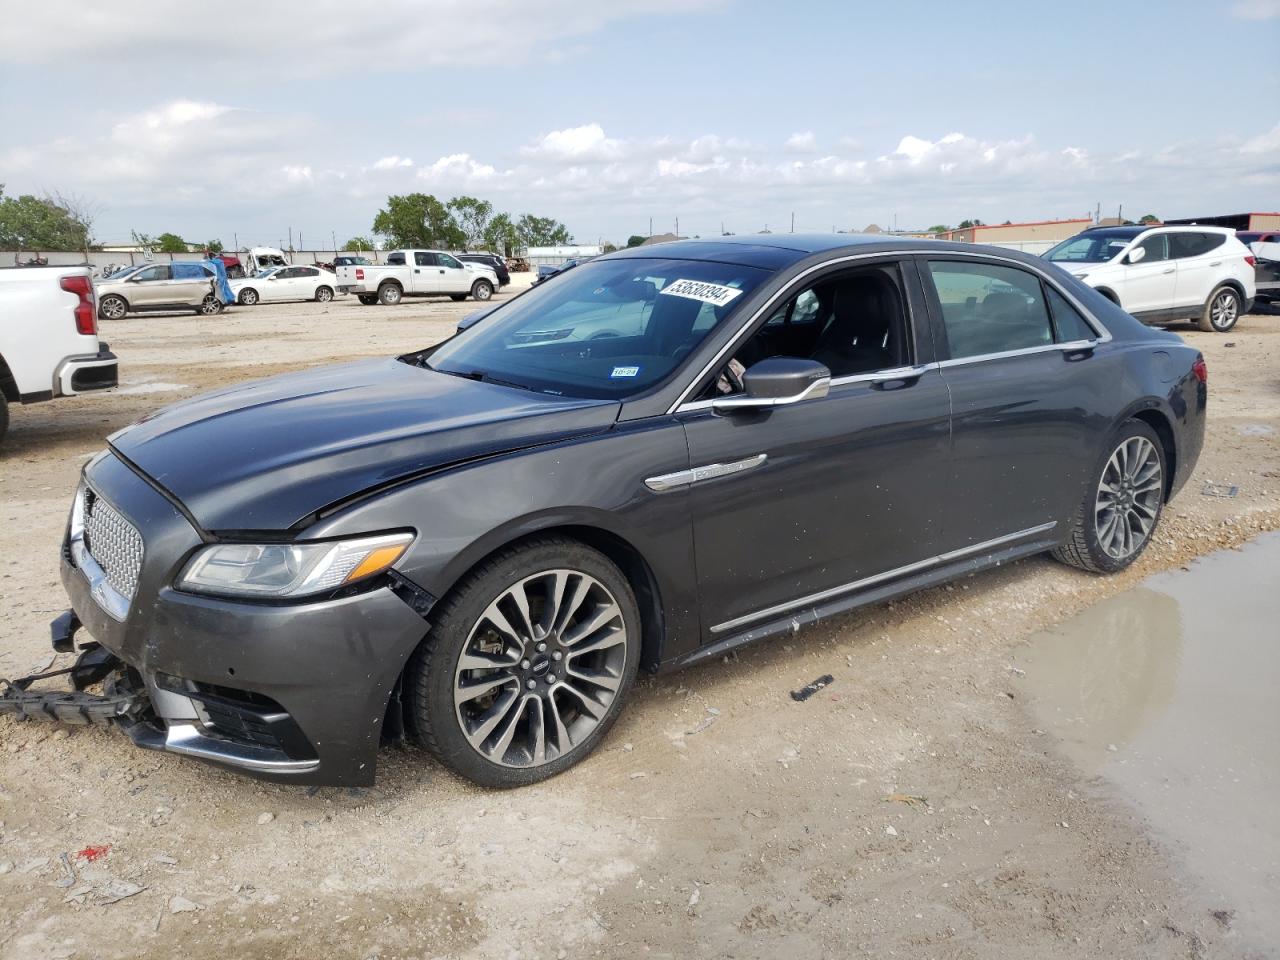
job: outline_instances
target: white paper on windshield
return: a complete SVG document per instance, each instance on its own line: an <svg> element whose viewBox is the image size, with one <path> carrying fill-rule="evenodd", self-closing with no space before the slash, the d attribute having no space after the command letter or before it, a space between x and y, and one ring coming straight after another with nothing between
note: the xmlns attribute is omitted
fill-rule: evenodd
<svg viewBox="0 0 1280 960"><path fill-rule="evenodd" d="M742 293L740 289L717 284L686 279L677 279L663 288L660 293L666 295L678 296L711 304L718 307L729 303Z"/></svg>

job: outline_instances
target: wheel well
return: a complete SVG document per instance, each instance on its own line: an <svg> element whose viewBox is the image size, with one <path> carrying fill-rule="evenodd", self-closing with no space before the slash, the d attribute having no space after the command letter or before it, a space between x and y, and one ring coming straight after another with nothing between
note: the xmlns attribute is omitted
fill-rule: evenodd
<svg viewBox="0 0 1280 960"><path fill-rule="evenodd" d="M619 536L599 528L582 525L562 525L536 531L497 546L486 555L479 558L450 586L450 590L496 553L549 536L560 536L575 540L600 552L619 567L634 591L642 622L641 667L655 670L661 658L662 640L665 632L662 602L656 580L648 563L634 546Z"/></svg>
<svg viewBox="0 0 1280 960"><path fill-rule="evenodd" d="M19 401L19 394L15 380L3 356L0 354L0 394L5 400L15 403Z"/></svg>
<svg viewBox="0 0 1280 960"><path fill-rule="evenodd" d="M1222 287L1229 287L1236 292L1241 302L1239 306L1243 309L1247 300L1247 295L1242 284L1237 280L1233 278L1229 278L1219 283L1210 294L1210 301L1216 292Z"/></svg>
<svg viewBox="0 0 1280 960"><path fill-rule="evenodd" d="M1117 306L1121 306L1118 296L1108 288L1102 287L1095 288L1098 292Z"/></svg>
<svg viewBox="0 0 1280 960"><path fill-rule="evenodd" d="M402 284L397 279L387 278L379 282L379 288L389 285L394 286L403 290Z"/></svg>
<svg viewBox="0 0 1280 960"><path fill-rule="evenodd" d="M257 295L257 289L250 286L246 286L239 291L237 295L237 300L241 297L247 292L251 292Z"/></svg>
<svg viewBox="0 0 1280 960"><path fill-rule="evenodd" d="M1167 418L1157 410L1147 409L1133 413L1133 418L1144 422L1154 430L1160 441L1165 456L1166 468L1164 496L1166 503L1170 497L1177 466L1177 454L1173 430Z"/></svg>

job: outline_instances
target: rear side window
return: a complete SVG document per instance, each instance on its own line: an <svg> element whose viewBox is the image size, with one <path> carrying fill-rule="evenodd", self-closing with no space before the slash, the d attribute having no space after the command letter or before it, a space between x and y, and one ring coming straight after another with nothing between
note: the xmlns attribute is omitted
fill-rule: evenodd
<svg viewBox="0 0 1280 960"><path fill-rule="evenodd" d="M1057 342L1063 343L1095 339L1097 335L1075 308L1054 288L1046 284L1047 297L1055 330Z"/></svg>
<svg viewBox="0 0 1280 960"><path fill-rule="evenodd" d="M1039 278L1019 269L984 263L929 261L929 268L937 294L952 359L971 357L1048 345L1054 342L1050 317Z"/></svg>
<svg viewBox="0 0 1280 960"><path fill-rule="evenodd" d="M406 264L404 252L396 252L389 255L388 256L386 261L387 265L398 265L402 266Z"/></svg>
<svg viewBox="0 0 1280 960"><path fill-rule="evenodd" d="M1226 239L1225 234L1195 233L1174 233L1169 235L1169 241L1172 259L1178 259L1199 256L1207 253L1223 245Z"/></svg>

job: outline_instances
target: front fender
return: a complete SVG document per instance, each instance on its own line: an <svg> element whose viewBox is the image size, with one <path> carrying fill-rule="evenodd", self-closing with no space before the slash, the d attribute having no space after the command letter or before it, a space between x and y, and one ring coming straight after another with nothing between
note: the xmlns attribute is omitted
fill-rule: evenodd
<svg viewBox="0 0 1280 960"><path fill-rule="evenodd" d="M683 427L675 418L661 417L619 424L605 433L519 451L455 467L371 497L307 529L307 537L337 536L410 526L420 534L397 567L400 573L438 598L444 596L483 558L512 542L539 532L567 527L587 527L610 535L634 548L652 572L661 598L666 632L662 658L692 650L701 641L692 532L686 491L657 494L644 485L645 478L686 469L689 463Z"/></svg>

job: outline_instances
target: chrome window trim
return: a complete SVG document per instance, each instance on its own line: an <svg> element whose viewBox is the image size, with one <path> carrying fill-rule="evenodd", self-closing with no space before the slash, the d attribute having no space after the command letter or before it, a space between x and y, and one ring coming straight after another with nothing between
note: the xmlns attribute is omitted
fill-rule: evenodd
<svg viewBox="0 0 1280 960"><path fill-rule="evenodd" d="M1101 340L1079 340L1069 342L1048 344L1032 347L1000 352L953 358L937 362L937 366L944 368L954 367L989 361L1058 351L1063 352L1071 352L1096 347Z"/></svg>
<svg viewBox="0 0 1280 960"><path fill-rule="evenodd" d="M1057 520L1009 534L991 540L961 548L822 591L753 612L711 627L711 633L718 634L801 607L805 607L912 573L917 572L1041 533L1050 531L1057 526Z"/></svg>
<svg viewBox="0 0 1280 960"><path fill-rule="evenodd" d="M1056 279L1037 266L999 255L962 250L928 251L917 249L890 249L835 258L813 266L798 274L745 320L734 335L693 377L666 411L666 415L709 407L714 400L685 402L700 380L742 341L743 336L762 315L769 316L788 291L794 288L794 284L816 272L846 263L879 258L921 257L927 259L942 259L966 258L997 262L1026 270L1050 285L1074 307L1097 336L1096 340L1049 345L1004 353L937 361L938 365L955 365L957 361L972 362L1050 349L1081 348L1080 344L1089 343L1093 345L1110 342L1113 338L1109 331L1071 292L1063 288ZM832 385L855 381L850 378L833 378Z"/></svg>

